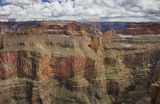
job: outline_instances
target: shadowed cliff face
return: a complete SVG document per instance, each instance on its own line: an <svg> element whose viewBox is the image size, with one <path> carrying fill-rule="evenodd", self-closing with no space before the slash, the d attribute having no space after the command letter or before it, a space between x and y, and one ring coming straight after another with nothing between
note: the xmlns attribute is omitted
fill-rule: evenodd
<svg viewBox="0 0 160 104"><path fill-rule="evenodd" d="M159 104L160 102L160 62L157 62L157 64L155 68L154 74L154 78L153 76L150 92L151 90L151 97L152 99L151 104Z"/></svg>
<svg viewBox="0 0 160 104"><path fill-rule="evenodd" d="M158 95L158 62L160 59L159 35L145 35L145 33L142 35L126 35L110 32L102 33L96 25L95 23L92 28L92 24L87 25L87 24L70 21L51 21L45 22L26 22L0 23L0 96L0 104L73 104L144 104L159 104Z"/></svg>

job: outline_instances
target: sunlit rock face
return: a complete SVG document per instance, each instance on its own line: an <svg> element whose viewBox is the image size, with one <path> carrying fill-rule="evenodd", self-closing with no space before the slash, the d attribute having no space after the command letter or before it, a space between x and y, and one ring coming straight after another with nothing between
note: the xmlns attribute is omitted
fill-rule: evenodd
<svg viewBox="0 0 160 104"><path fill-rule="evenodd" d="M158 85L158 62L160 59L160 36L157 24L132 24L124 23L120 25L119 22L117 27L115 22L114 26L119 30L105 30L110 23L86 23L80 23L73 21L44 21L42 22L1 22L0 25L0 95L0 104L151 104L159 104ZM141 33L137 32L134 34L129 34L133 32L127 29L136 26L135 32L138 28L141 29ZM149 33L148 27L152 29L152 33ZM148 30L143 32L142 27Z"/></svg>

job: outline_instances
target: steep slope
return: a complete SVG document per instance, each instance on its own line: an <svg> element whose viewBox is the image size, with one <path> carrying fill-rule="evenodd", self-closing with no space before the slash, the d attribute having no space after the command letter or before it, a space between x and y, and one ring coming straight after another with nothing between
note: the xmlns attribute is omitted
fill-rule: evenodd
<svg viewBox="0 0 160 104"><path fill-rule="evenodd" d="M98 103L102 102L106 102L105 100L107 96L103 96L106 92L105 86L106 86L105 77L103 77L104 70L103 61L101 57L101 49L93 47L92 38L88 36L88 33L84 31L80 24L74 22L50 23L42 23L37 26L30 28L22 28L25 30L16 31L18 30L7 31L5 34L1 35L0 62L0 84L1 88L0 93L0 104L56 104L60 104L64 103L69 104L87 104L91 104L94 100Z"/></svg>
<svg viewBox="0 0 160 104"><path fill-rule="evenodd" d="M155 68L154 75L152 80L151 89L150 88L151 93L151 97L152 99L151 104L160 104L160 62L157 62L157 64Z"/></svg>
<svg viewBox="0 0 160 104"><path fill-rule="evenodd" d="M155 34L149 35L145 32L142 34L137 31L136 35L128 33L118 33L111 31L103 33L102 29L94 23L80 23L73 21L44 21L42 22L14 22L0 23L0 97L0 104L151 104L159 104L159 97L158 92L159 88L158 81L158 68L159 70L158 62L160 59L160 36L157 31ZM144 24L149 28L151 24ZM156 29L151 29L154 31L158 28L152 26ZM104 23L103 26L107 26Z"/></svg>

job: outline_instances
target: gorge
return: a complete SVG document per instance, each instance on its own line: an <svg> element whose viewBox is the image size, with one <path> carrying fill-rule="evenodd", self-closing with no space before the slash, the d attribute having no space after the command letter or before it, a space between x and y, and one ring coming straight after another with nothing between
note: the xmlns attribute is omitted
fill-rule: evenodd
<svg viewBox="0 0 160 104"><path fill-rule="evenodd" d="M39 21L31 22L0 22L0 104L160 104L160 23L119 23L97 22L88 22L64 21Z"/></svg>

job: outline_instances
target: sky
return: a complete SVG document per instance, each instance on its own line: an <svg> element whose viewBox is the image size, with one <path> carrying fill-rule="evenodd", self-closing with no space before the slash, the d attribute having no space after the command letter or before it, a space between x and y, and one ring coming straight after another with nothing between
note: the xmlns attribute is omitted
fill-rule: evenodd
<svg viewBox="0 0 160 104"><path fill-rule="evenodd" d="M49 20L51 19L56 20L79 20L84 21L82 20L93 21L113 21L140 22L149 22L147 21L155 22L159 22L160 20L160 0L0 0L0 20L7 19L12 19L14 18L18 20L38 20L42 19Z"/></svg>

